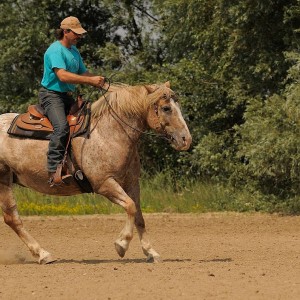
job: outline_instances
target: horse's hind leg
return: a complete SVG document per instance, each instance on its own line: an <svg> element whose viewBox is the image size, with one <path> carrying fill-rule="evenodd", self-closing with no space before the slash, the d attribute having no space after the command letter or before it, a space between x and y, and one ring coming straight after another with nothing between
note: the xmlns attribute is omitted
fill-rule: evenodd
<svg viewBox="0 0 300 300"><path fill-rule="evenodd" d="M50 253L41 248L37 241L26 231L19 216L16 203L12 191L12 175L9 171L4 173L0 166L0 205L2 209L5 223L11 227L17 234L29 249L34 257L38 258L38 262L41 264L46 264L55 261L52 257Z"/></svg>
<svg viewBox="0 0 300 300"><path fill-rule="evenodd" d="M141 244L143 252L147 257L147 261L150 262L161 262L161 258L159 254L155 251L150 242L147 236L147 234L145 226L145 222L140 207L137 207L136 219L135 220L136 229L137 229Z"/></svg>
<svg viewBox="0 0 300 300"><path fill-rule="evenodd" d="M135 187L134 196L131 196L134 198L136 206L137 211L135 217L135 225L138 233L142 248L143 252L147 257L147 261L150 262L161 262L161 258L159 254L154 250L147 236L146 228L145 223L140 206L140 191L138 183Z"/></svg>

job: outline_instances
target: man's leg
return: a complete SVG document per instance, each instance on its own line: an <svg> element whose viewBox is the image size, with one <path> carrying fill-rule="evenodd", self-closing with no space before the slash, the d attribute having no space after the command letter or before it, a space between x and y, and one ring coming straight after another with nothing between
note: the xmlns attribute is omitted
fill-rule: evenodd
<svg viewBox="0 0 300 300"><path fill-rule="evenodd" d="M45 108L47 116L51 122L54 129L53 133L50 138L48 154L48 163L47 167L49 172L55 172L58 164L62 162L69 133L69 128L65 112L65 105L61 99L55 99Z"/></svg>
<svg viewBox="0 0 300 300"><path fill-rule="evenodd" d="M59 95L50 91L45 93L40 93L41 104L45 111L47 116L51 122L53 126L54 130L50 138L48 154L47 166L49 173L55 173L58 165L62 162L65 153L67 141L69 133L69 127L66 116L66 106L63 98Z"/></svg>

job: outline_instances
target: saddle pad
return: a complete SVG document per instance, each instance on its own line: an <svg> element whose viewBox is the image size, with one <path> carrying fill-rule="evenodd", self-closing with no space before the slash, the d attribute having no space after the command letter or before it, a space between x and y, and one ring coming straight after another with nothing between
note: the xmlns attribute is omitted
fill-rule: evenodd
<svg viewBox="0 0 300 300"><path fill-rule="evenodd" d="M7 132L8 134L16 136L21 137L36 139L49 140L53 131L52 125L46 117L38 118L28 112L23 114L17 115L12 122ZM84 107L81 113L78 117L71 115L67 116L68 121L72 134L72 138L89 132L89 128L91 112L90 108L92 103L88 103Z"/></svg>

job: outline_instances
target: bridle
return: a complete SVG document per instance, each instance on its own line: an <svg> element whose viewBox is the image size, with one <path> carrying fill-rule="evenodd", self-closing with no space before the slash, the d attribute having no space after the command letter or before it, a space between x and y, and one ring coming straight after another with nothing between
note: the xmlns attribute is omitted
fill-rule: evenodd
<svg viewBox="0 0 300 300"><path fill-rule="evenodd" d="M101 88L100 89L101 96L104 97L105 100L110 110L109 110L113 118L117 119L119 121L134 131L135 131L144 135L160 137L160 138L165 139L169 141L172 141L173 137L165 130L165 126L159 121L160 127L161 128L157 131L162 132L162 134L156 134L151 132L145 131L139 130L141 129L136 128L129 124L121 118L111 105L108 100L105 94L108 92L110 85L110 80L107 78L105 78L105 82L109 84L107 89ZM156 117L159 119L158 105L155 103L154 105L154 109ZM100 116L97 120L95 125L91 132L95 129L100 118Z"/></svg>

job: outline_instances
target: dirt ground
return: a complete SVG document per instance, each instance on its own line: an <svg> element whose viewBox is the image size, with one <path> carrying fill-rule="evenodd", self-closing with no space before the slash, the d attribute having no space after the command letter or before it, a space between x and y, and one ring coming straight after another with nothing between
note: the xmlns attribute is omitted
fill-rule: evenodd
<svg viewBox="0 0 300 300"><path fill-rule="evenodd" d="M146 262L142 252L136 232L124 260L118 257L113 244L124 224L125 215L60 217L25 217L22 222L43 247L59 259L56 263L48 265L38 265L14 232L1 221L0 226L0 299L113 299L277 299L300 299L300 217L283 217L274 215L219 213L217 214L184 215L170 214L151 214L145 215L149 236L156 251L161 254L164 262L156 264Z"/></svg>

